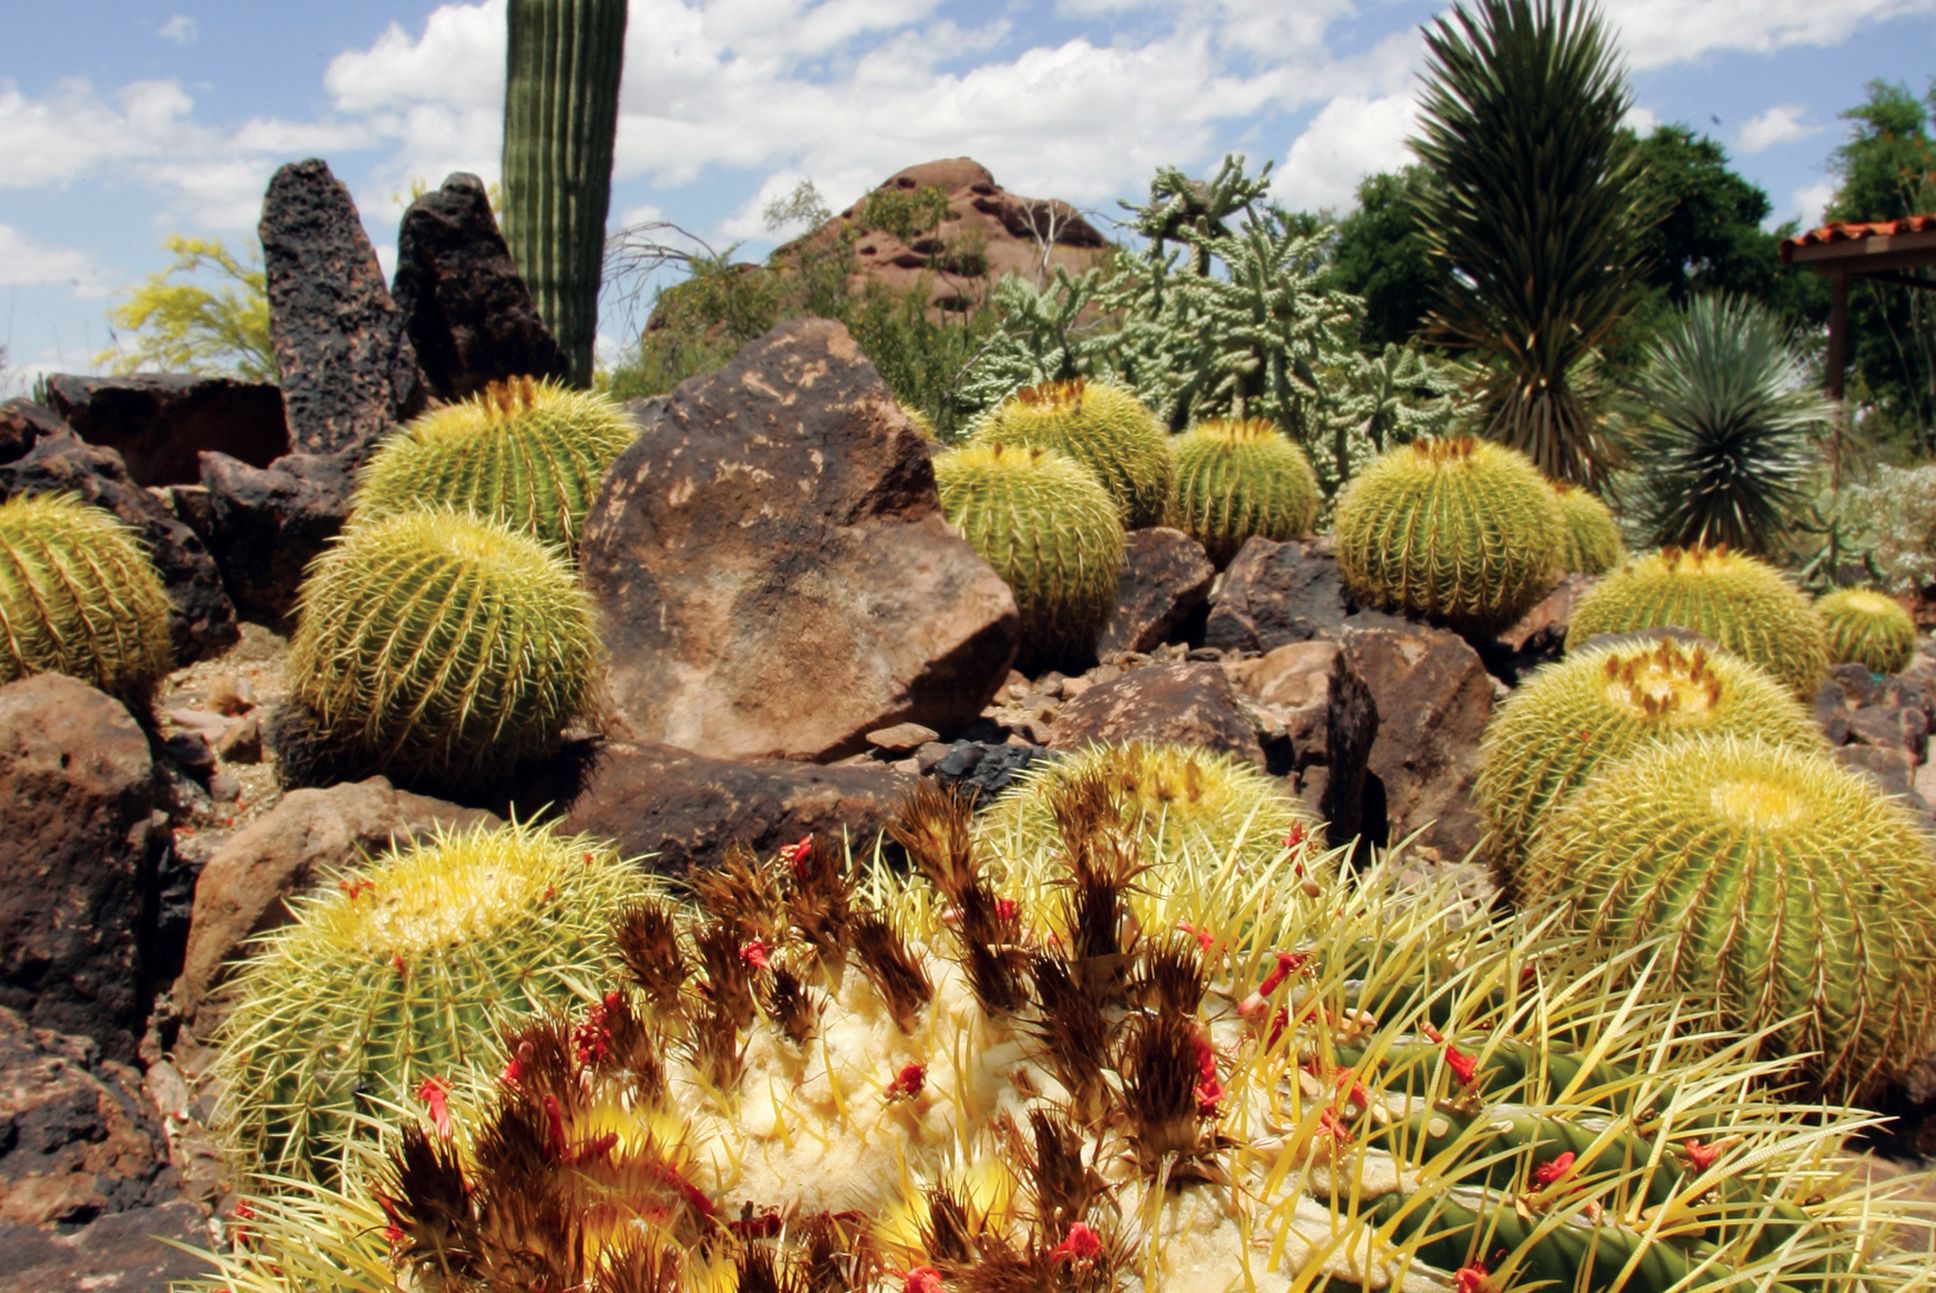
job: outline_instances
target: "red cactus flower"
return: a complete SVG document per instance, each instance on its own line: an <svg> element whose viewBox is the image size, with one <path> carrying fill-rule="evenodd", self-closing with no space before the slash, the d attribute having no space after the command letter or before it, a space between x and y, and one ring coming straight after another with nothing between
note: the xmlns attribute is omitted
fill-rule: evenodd
<svg viewBox="0 0 1936 1293"><path fill-rule="evenodd" d="M363 893L375 889L374 881L364 878L339 881L339 887L347 896L349 901L354 903Z"/></svg>
<svg viewBox="0 0 1936 1293"><path fill-rule="evenodd" d="M1006 897L997 897L995 904L995 913L998 923L1009 924L1017 918L1018 908L1014 899Z"/></svg>
<svg viewBox="0 0 1936 1293"><path fill-rule="evenodd" d="M402 979L407 979L408 975L407 966L400 952L393 955L393 967L397 975Z"/></svg>
<svg viewBox="0 0 1936 1293"><path fill-rule="evenodd" d="M1533 1171L1533 1181L1535 1188L1544 1188L1554 1185L1569 1173L1576 1159L1576 1153L1569 1151L1560 1154L1549 1160L1536 1165Z"/></svg>
<svg viewBox="0 0 1936 1293"><path fill-rule="evenodd" d="M1487 1265L1483 1261L1475 1260L1455 1271L1455 1293L1490 1293L1489 1272Z"/></svg>
<svg viewBox="0 0 1936 1293"><path fill-rule="evenodd" d="M1696 1172L1704 1172L1719 1158L1723 1151L1723 1146L1713 1143L1704 1143L1697 1139L1690 1138L1682 1142L1681 1151Z"/></svg>
<svg viewBox="0 0 1936 1293"><path fill-rule="evenodd" d="M884 1096L891 1101L899 1099L913 1099L921 1094L925 1083L925 1066L918 1063L910 1063L903 1067L884 1089Z"/></svg>
<svg viewBox="0 0 1936 1293"><path fill-rule="evenodd" d="M1079 1262L1092 1261L1102 1254L1102 1246L1100 1235L1084 1222L1078 1221L1072 1224L1065 1239L1051 1251L1052 1258L1057 1264L1064 1261Z"/></svg>
<svg viewBox="0 0 1936 1293"><path fill-rule="evenodd" d="M1352 1138L1352 1133L1347 1125L1333 1109L1327 1108L1320 1112L1319 1121L1319 1132L1329 1136L1339 1144L1349 1143Z"/></svg>
<svg viewBox="0 0 1936 1293"><path fill-rule="evenodd" d="M743 944L739 950L740 959L751 968L761 970L770 969L769 950L763 940L755 938Z"/></svg>
<svg viewBox="0 0 1936 1293"><path fill-rule="evenodd" d="M1174 927L1180 932L1193 936L1197 941L1201 951L1207 953L1211 950L1214 940L1212 934L1206 929L1187 921L1179 921Z"/></svg>
<svg viewBox="0 0 1936 1293"><path fill-rule="evenodd" d="M912 1268L906 1272L904 1278L903 1293L944 1293L941 1273L933 1266L923 1265Z"/></svg>
<svg viewBox="0 0 1936 1293"><path fill-rule="evenodd" d="M1473 1086L1476 1080L1478 1063L1476 1057L1467 1055L1451 1042L1445 1042L1445 1053L1447 1064L1463 1087Z"/></svg>
<svg viewBox="0 0 1936 1293"><path fill-rule="evenodd" d="M782 847L779 855L794 871L797 876L803 876L812 854L814 836L811 832L792 844Z"/></svg>
<svg viewBox="0 0 1936 1293"><path fill-rule="evenodd" d="M439 1077L429 1076L416 1089L415 1096L427 1105L433 1126L441 1138L448 1139L452 1136L452 1126L448 1108L449 1084Z"/></svg>

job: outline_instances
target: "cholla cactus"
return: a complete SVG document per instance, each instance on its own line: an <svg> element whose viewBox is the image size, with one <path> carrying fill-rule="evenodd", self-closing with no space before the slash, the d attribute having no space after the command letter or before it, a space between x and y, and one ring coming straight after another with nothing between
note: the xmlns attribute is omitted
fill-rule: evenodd
<svg viewBox="0 0 1936 1293"><path fill-rule="evenodd" d="M924 793L897 829L918 875L852 874L810 840L765 863L743 856L701 885L696 908L648 902L620 920L628 977L585 1014L515 1031L505 1067L430 1099L360 1191L259 1210L254 1241L222 1260L229 1289L385 1288L387 1278L424 1293L536 1287L601 1292L738 1288L899 1293L1026 1290L1457 1289L1932 1288L1928 1258L1891 1247L1923 1181L1871 1182L1835 1161L1859 1115L1787 1108L1754 1092L1757 1065L1699 1048L1678 1005L1612 979L1650 974L1645 954L1590 961L1536 922L1502 926L1446 888L1400 895L1387 868L1331 879L1315 904L1288 901L1288 857L1259 875L1213 855L1161 859L1145 871L1099 787L1085 782L1061 802L1066 870L1053 880L996 884L961 803Z"/></svg>

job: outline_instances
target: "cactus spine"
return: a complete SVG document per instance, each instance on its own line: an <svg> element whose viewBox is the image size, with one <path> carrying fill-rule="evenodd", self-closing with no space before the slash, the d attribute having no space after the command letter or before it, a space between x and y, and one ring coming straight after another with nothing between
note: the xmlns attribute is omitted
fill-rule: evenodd
<svg viewBox="0 0 1936 1293"><path fill-rule="evenodd" d="M1252 535L1284 541L1309 535L1321 503L1317 476L1306 454L1267 419L1210 420L1171 440L1171 482L1164 522L1197 538L1217 567L1225 566Z"/></svg>
<svg viewBox="0 0 1936 1293"><path fill-rule="evenodd" d="M1604 502L1592 493L1571 484L1559 484L1554 487L1560 502L1564 525L1564 570L1568 573L1601 575L1617 567L1626 558L1626 548L1616 521Z"/></svg>
<svg viewBox="0 0 1936 1293"><path fill-rule="evenodd" d="M944 515L1012 589L1022 621L1018 667L1025 670L1075 664L1094 657L1096 641L1115 604L1117 583L1125 558L1125 539L1115 503L1089 472L1071 458L1053 450L974 443L939 455L933 460L937 489Z"/></svg>
<svg viewBox="0 0 1936 1293"><path fill-rule="evenodd" d="M161 581L130 528L104 509L88 505L75 495L19 496L0 505L0 684L43 671L73 676L138 707L146 704L154 685L170 668L169 602Z"/></svg>
<svg viewBox="0 0 1936 1293"><path fill-rule="evenodd" d="M296 903L296 922L268 933L225 991L234 1005L219 1031L216 1070L223 1089L217 1124L267 1173L304 1179L329 1179L343 1154L357 1117L378 1112L372 1100L403 1104L427 1079L454 1084L466 1066L499 1058L497 1030L507 1020L565 1005L581 996L581 987L615 973L618 959L608 929L622 908L646 894L644 873L605 846L530 825L480 826L397 849L326 883Z"/></svg>
<svg viewBox="0 0 1936 1293"><path fill-rule="evenodd" d="M971 439L977 444L1057 450L1086 467L1116 500L1125 529L1136 529L1159 523L1168 496L1170 464L1166 431L1154 415L1133 392L1118 386L1078 379L1037 384L1017 392L978 424Z"/></svg>
<svg viewBox="0 0 1936 1293"><path fill-rule="evenodd" d="M1924 1183L1868 1184L1829 1169L1855 1114L1808 1115L1753 1092L1754 1067L1678 1034L1676 1004L1613 983L1638 957L1592 961L1571 944L1495 920L1439 884L1401 894L1388 867L1330 876L1317 903L1293 902L1289 858L1248 874L1232 858L1146 869L1097 785L1081 782L1059 801L1062 871L1000 882L959 801L923 791L896 828L917 874L851 873L833 851L806 841L770 861L739 856L698 884L696 907L647 902L620 918L627 977L578 1018L544 1020L511 1038L513 1062L459 1086L440 1121L423 1102L362 1190L314 1208L299 1200L220 1274L239 1293L334 1249L344 1270L387 1250L419 1293L535 1286L603 1293L650 1289L1226 1291L1233 1288L1572 1289L1872 1287L1924 1291L1936 1284L1925 1253L1892 1250L1886 1236Z"/></svg>
<svg viewBox="0 0 1936 1293"><path fill-rule="evenodd" d="M1717 993L1729 1026L1748 1033L1775 1026L1760 1047L1770 1057L1797 1057L1799 1068L1835 1099L1860 1099L1905 1073L1924 1056L1936 1017L1936 891L1932 891L1930 842L1908 809L1819 751L1702 733L1649 747L1589 781L1549 819L1520 873L1528 896L1560 898L1576 928L1596 950L1621 950L1660 934L1669 938L1666 968L1679 988L1691 994Z"/></svg>
<svg viewBox="0 0 1936 1293"><path fill-rule="evenodd" d="M1862 664L1875 673L1887 675L1902 672L1915 656L1917 637L1915 622L1898 601L1872 589L1843 589L1826 594L1815 602L1827 628L1829 659L1834 663L1851 662Z"/></svg>
<svg viewBox="0 0 1936 1293"><path fill-rule="evenodd" d="M1698 731L1757 737L1802 748L1822 748L1825 739L1812 716L1779 682L1759 668L1725 653L1663 639L1585 649L1541 671L1510 694L1488 725L1482 743L1480 769L1474 789L1475 802L1489 835L1495 878L1508 893L1516 890L1516 875L1534 832L1551 808L1600 769L1656 741Z"/></svg>
<svg viewBox="0 0 1936 1293"><path fill-rule="evenodd" d="M423 414L381 444L361 473L352 506L358 518L367 520L411 510L447 508L490 520L576 555L583 518L607 468L635 437L637 429L609 398L600 393L571 391L550 382L518 377L493 383L473 397Z"/></svg>
<svg viewBox="0 0 1936 1293"><path fill-rule="evenodd" d="M1464 634L1485 635L1508 627L1549 592L1560 574L1562 522L1559 501L1525 455L1489 442L1459 438L1416 442L1389 452L1354 479L1340 496L1335 517L1338 564L1347 587L1361 602L1442 623Z"/></svg>
<svg viewBox="0 0 1936 1293"><path fill-rule="evenodd" d="M1722 547L1670 548L1634 560L1607 576L1580 601L1570 622L1566 645L1572 650L1594 635L1668 626L1687 628L1771 672L1804 701L1811 701L1827 667L1827 643L1824 622L1807 598L1773 566Z"/></svg>
<svg viewBox="0 0 1936 1293"><path fill-rule="evenodd" d="M503 229L510 251L568 362L568 381L581 388L590 385L627 15L627 0L509 0L502 165Z"/></svg>
<svg viewBox="0 0 1936 1293"><path fill-rule="evenodd" d="M527 537L455 512L413 512L353 525L313 563L299 598L299 625L290 645L291 698L312 713L319 742L402 780L452 789L488 785L527 761L552 751L563 726L588 711L600 652L591 604L562 556Z"/></svg>

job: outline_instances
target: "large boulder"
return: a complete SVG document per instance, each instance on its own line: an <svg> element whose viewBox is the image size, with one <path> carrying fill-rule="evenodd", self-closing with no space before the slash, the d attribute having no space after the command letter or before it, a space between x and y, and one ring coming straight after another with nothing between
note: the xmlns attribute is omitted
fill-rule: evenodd
<svg viewBox="0 0 1936 1293"><path fill-rule="evenodd" d="M0 463L12 462L29 451L43 437L60 434L71 430L63 420L49 408L26 399L16 399L0 402Z"/></svg>
<svg viewBox="0 0 1936 1293"><path fill-rule="evenodd" d="M147 737L121 703L70 677L43 673L0 687L0 1006L21 1012L33 1026L93 1037L111 1059L130 1059L146 1002L142 943L152 884L168 836L157 822L157 780Z"/></svg>
<svg viewBox="0 0 1936 1293"><path fill-rule="evenodd" d="M1320 638L1281 646L1261 656L1224 662L1224 672L1238 692L1267 723L1266 742L1281 741L1290 746L1287 762L1307 803L1326 820L1334 843L1360 836L1369 756L1380 723L1376 703L1354 660L1336 639Z"/></svg>
<svg viewBox="0 0 1936 1293"><path fill-rule="evenodd" d="M354 485L352 455L289 454L261 469L221 453L204 453L201 463L211 547L236 606L243 614L277 627L288 624L307 565L343 527Z"/></svg>
<svg viewBox="0 0 1936 1293"><path fill-rule="evenodd" d="M491 381L514 375L563 378L567 371L565 356L541 318L500 232L483 182L475 175L458 172L411 203L401 223L392 295L405 317L410 340L432 392L446 399L460 399L482 390Z"/></svg>
<svg viewBox="0 0 1936 1293"><path fill-rule="evenodd" d="M1019 619L1009 589L947 524L940 511L927 449L844 328L826 320L799 320L748 346L716 376L687 383L647 417L639 437L611 468L586 520L581 567L604 620L615 736L723 757L835 758L865 749L867 732L909 720L945 733L971 722L1002 681L1014 654Z"/></svg>
<svg viewBox="0 0 1936 1293"><path fill-rule="evenodd" d="M204 450L220 451L256 466L264 466L290 449L281 391L276 385L220 377L183 374L142 374L102 377L55 374L45 379L50 404L84 441L119 451L131 478L142 486L185 484L199 480L198 454Z"/></svg>
<svg viewBox="0 0 1936 1293"><path fill-rule="evenodd" d="M1224 572L1210 595L1204 645L1228 651L1268 651L1288 643L1307 641L1324 634L1336 634L1353 610L1328 539L1308 541L1277 541L1259 536L1249 539Z"/></svg>
<svg viewBox="0 0 1936 1293"><path fill-rule="evenodd" d="M1393 842L1423 827L1421 843L1449 859L1462 858L1478 844L1483 829L1470 800L1477 773L1480 739L1490 718L1494 697L1493 683L1475 650L1458 634L1403 622L1390 626L1350 627L1343 638L1344 650L1369 689L1379 719L1367 769L1382 791L1389 837Z"/></svg>
<svg viewBox="0 0 1936 1293"><path fill-rule="evenodd" d="M237 639L236 609L227 592L217 562L202 537L176 517L164 500L133 481L117 450L90 445L64 430L38 436L30 449L19 458L0 465L0 501L21 494L73 493L110 511L136 530L161 578L170 602L169 631L177 665L217 653Z"/></svg>
<svg viewBox="0 0 1936 1293"><path fill-rule="evenodd" d="M616 743L601 748L564 818L565 828L613 840L625 855L645 857L652 871L674 875L716 862L730 845L743 844L765 855L810 833L851 842L857 857L871 851L874 840L913 783L911 777L881 765L864 763L826 767L781 760L736 761L710 758L665 746Z"/></svg>
<svg viewBox="0 0 1936 1293"><path fill-rule="evenodd" d="M1121 652L1147 652L1172 639L1204 605L1216 572L1201 544L1184 532L1163 526L1134 531L1128 535L1125 564L1119 579L1116 604L1098 642L1097 654L1104 659Z"/></svg>
<svg viewBox="0 0 1936 1293"><path fill-rule="evenodd" d="M205 1035L215 1022L205 1003L225 967L247 940L290 920L285 899L308 888L324 874L350 866L362 857L439 830L497 821L491 814L395 789L378 776L362 782L291 791L272 808L222 844L205 865L197 884L184 964L172 996L181 1018Z"/></svg>
<svg viewBox="0 0 1936 1293"><path fill-rule="evenodd" d="M150 1207L106 1214L74 1230L58 1230L0 1224L0 1293L49 1293L53 1290L83 1290L87 1293L151 1293L210 1275L207 1259L169 1244L205 1247L209 1242L203 1209L184 1198Z"/></svg>
<svg viewBox="0 0 1936 1293"><path fill-rule="evenodd" d="M394 424L413 416L425 406L426 391L402 313L386 288L380 265L348 191L319 158L283 165L269 183L259 227L270 316L270 330L279 368L291 450L316 454L366 450Z"/></svg>
<svg viewBox="0 0 1936 1293"><path fill-rule="evenodd" d="M1226 752L1264 766L1267 758L1256 729L1243 711L1222 669L1217 664L1184 662L1138 668L1113 681L1095 685L1062 706L1055 716L1049 746L1055 750L1077 750L1093 742L1139 741L1188 744Z"/></svg>

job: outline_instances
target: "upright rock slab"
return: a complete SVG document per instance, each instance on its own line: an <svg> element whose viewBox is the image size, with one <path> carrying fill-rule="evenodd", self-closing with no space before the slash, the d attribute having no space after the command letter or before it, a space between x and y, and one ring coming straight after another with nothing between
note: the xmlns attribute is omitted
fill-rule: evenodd
<svg viewBox="0 0 1936 1293"><path fill-rule="evenodd" d="M539 315L530 292L517 269L491 209L484 184L475 174L455 173L440 188L418 197L405 212L401 225L392 295L405 317L410 339L429 386L441 398L457 400L480 391L491 381L514 375L565 378L567 367L564 354Z"/></svg>
<svg viewBox="0 0 1936 1293"><path fill-rule="evenodd" d="M425 406L425 389L401 311L391 297L378 262L349 193L320 158L282 165L268 185L259 231L263 249L272 341L276 352L292 450L320 454L367 450L392 424L412 417Z"/></svg>
<svg viewBox="0 0 1936 1293"><path fill-rule="evenodd" d="M267 468L258 468L219 452L203 454L200 473L206 490L210 543L235 606L247 615L277 626L286 623L293 611L299 586L308 564L340 530L346 518L354 482L351 451L333 455L300 453L284 455Z"/></svg>
<svg viewBox="0 0 1936 1293"><path fill-rule="evenodd" d="M925 441L910 426L844 327L826 320L798 320L775 329L710 378L688 383L644 419L641 436L613 465L587 517L580 568L604 620L615 735L718 757L835 758L866 749L865 733L908 720L948 734L972 721L998 688L1015 653L1018 617L1009 589L942 519Z"/></svg>

